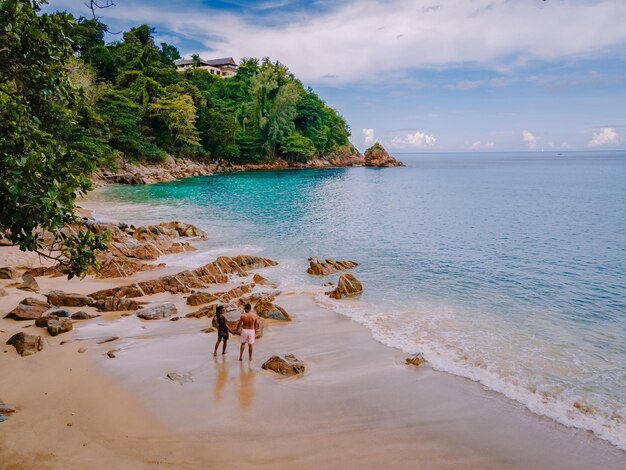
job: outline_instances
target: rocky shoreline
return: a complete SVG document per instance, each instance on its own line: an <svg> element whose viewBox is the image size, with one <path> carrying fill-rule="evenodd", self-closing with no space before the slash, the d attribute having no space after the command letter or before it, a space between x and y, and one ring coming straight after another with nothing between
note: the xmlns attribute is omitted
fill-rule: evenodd
<svg viewBox="0 0 626 470"><path fill-rule="evenodd" d="M327 159L317 158L306 163L298 162L291 162L279 159L269 162L237 164L223 160L208 162L187 158L177 159L169 157L163 162L151 164L132 164L125 161L120 161L118 170L100 169L92 174L91 179L95 188L101 187L109 184L148 184L172 181L182 178L201 176L206 176L218 173L225 173L249 171L263 171L313 168L314 169L356 167L399 167L405 165L389 155L380 145L372 153L369 148L364 157L356 150L343 149Z"/></svg>

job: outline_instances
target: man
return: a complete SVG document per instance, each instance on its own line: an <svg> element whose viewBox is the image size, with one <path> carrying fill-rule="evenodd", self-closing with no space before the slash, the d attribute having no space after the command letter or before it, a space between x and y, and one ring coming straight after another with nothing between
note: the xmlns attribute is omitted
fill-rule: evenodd
<svg viewBox="0 0 626 470"><path fill-rule="evenodd" d="M217 341L215 345L214 352L213 356L216 356L219 345L222 340L223 342L222 356L225 354L229 337L229 333L228 328L226 323L226 319L223 314L224 306L219 304L216 308L216 318L218 329L218 337Z"/></svg>
<svg viewBox="0 0 626 470"><path fill-rule="evenodd" d="M252 361L253 345L255 341L256 330L258 326L259 317L255 313L251 312L251 306L248 302L244 307L244 314L241 316L237 326L237 331L241 326L241 342L239 359L241 362L246 343L248 346L249 360Z"/></svg>

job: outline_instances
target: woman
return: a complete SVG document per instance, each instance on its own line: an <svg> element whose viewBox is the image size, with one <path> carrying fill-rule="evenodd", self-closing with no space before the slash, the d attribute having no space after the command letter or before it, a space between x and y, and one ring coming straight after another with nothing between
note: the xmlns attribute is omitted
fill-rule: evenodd
<svg viewBox="0 0 626 470"><path fill-rule="evenodd" d="M218 336L217 341L215 345L214 352L213 356L216 356L219 344L223 339L223 344L222 355L224 355L226 351L228 338L229 338L229 331L226 323L226 319L223 314L224 306L219 304L216 308L216 318L218 330Z"/></svg>

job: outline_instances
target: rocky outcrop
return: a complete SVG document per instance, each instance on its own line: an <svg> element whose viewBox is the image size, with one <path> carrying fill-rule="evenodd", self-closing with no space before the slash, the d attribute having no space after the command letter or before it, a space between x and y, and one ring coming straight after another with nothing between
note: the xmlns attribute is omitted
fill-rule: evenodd
<svg viewBox="0 0 626 470"><path fill-rule="evenodd" d="M30 273L26 273L22 275L22 283L16 287L19 289L32 292L39 292L39 286L34 277Z"/></svg>
<svg viewBox="0 0 626 470"><path fill-rule="evenodd" d="M213 304L204 307L196 311L188 313L184 316L187 318L199 318L206 317L210 318L216 316L216 311L217 305Z"/></svg>
<svg viewBox="0 0 626 470"><path fill-rule="evenodd" d="M340 299L353 296L358 295L362 293L363 288L361 284L353 275L349 274L342 274L339 279L337 286L334 290L327 293L330 297L336 299Z"/></svg>
<svg viewBox="0 0 626 470"><path fill-rule="evenodd" d="M208 234L204 231L193 225L178 221L172 221L159 224L159 225L168 229L177 231L179 237L208 237Z"/></svg>
<svg viewBox="0 0 626 470"><path fill-rule="evenodd" d="M22 300L10 313L5 316L5 318L11 318L18 321L35 320L41 317L50 307L48 303L30 297Z"/></svg>
<svg viewBox="0 0 626 470"><path fill-rule="evenodd" d="M141 308L141 304L135 300L123 298L108 297L108 298L101 299L96 301L93 306L102 312L132 311L137 310Z"/></svg>
<svg viewBox="0 0 626 470"><path fill-rule="evenodd" d="M94 299L88 296L80 294L72 293L66 293L62 291L58 290L51 290L46 296L50 304L54 306L79 307L88 306L94 304Z"/></svg>
<svg viewBox="0 0 626 470"><path fill-rule="evenodd" d="M308 259L310 265L307 271L308 274L320 276L326 276L335 273L339 271L348 270L358 266L359 263L352 261L336 261L332 259L320 260L313 258Z"/></svg>
<svg viewBox="0 0 626 470"><path fill-rule="evenodd" d="M373 146L366 150L365 155L365 166L370 167L375 167L379 168L384 167L401 167L405 166L402 162L397 160L393 157L389 155L382 145L376 142Z"/></svg>
<svg viewBox="0 0 626 470"><path fill-rule="evenodd" d="M213 302L218 299L218 296L214 294L202 292L195 292L188 297L186 301L187 305L196 306L205 304Z"/></svg>
<svg viewBox="0 0 626 470"><path fill-rule="evenodd" d="M268 280L263 276L257 273L253 275L253 283L261 286L270 287L276 288L276 284L273 283Z"/></svg>
<svg viewBox="0 0 626 470"><path fill-rule="evenodd" d="M8 419L9 415L13 414L16 410L15 407L10 406L6 404L0 400L0 422L2 422Z"/></svg>
<svg viewBox="0 0 626 470"><path fill-rule="evenodd" d="M408 365L419 366L425 363L426 361L423 356L422 354L417 354L413 356L411 356L406 358L405 363Z"/></svg>
<svg viewBox="0 0 626 470"><path fill-rule="evenodd" d="M243 284L232 289L228 291L220 296L220 301L224 303L228 303L235 299L243 296L244 295L249 294L254 286L254 284Z"/></svg>
<svg viewBox="0 0 626 470"><path fill-rule="evenodd" d="M16 279L20 276L18 272L15 268L11 267L1 267L0 270L0 279Z"/></svg>
<svg viewBox="0 0 626 470"><path fill-rule="evenodd" d="M174 304L170 303L158 305L151 307L145 309L136 315L145 320L155 320L167 318L173 315L177 314L177 309Z"/></svg>
<svg viewBox="0 0 626 470"><path fill-rule="evenodd" d="M45 343L43 337L39 336L31 335L21 332L14 335L7 341L6 345L13 345L20 356L28 356L37 353L43 349Z"/></svg>
<svg viewBox="0 0 626 470"><path fill-rule="evenodd" d="M265 370L271 370L284 376L291 376L303 374L305 370L305 364L292 354L288 354L283 356L275 355L269 358L261 367Z"/></svg>
<svg viewBox="0 0 626 470"><path fill-rule="evenodd" d="M281 307L275 304L269 300L262 298L256 302L255 307L255 311L259 317L272 319L280 321L291 321L290 315Z"/></svg>
<svg viewBox="0 0 626 470"><path fill-rule="evenodd" d="M164 292L169 292L173 294L188 293L193 289L205 288L212 284L227 283L231 275L238 275L243 277L247 275L246 269L255 269L249 266L260 266L264 267L273 266L278 263L268 259L256 257L242 257L232 258L223 256L210 263L192 271L184 271L175 275L165 276L154 280L140 282L125 286L98 291L90 295L95 299L103 299L109 297L139 297ZM246 258L245 270L236 260L241 261Z"/></svg>

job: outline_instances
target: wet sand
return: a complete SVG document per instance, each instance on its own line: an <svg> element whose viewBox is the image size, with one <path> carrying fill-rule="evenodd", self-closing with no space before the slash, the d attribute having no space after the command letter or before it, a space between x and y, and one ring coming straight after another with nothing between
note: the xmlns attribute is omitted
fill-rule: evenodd
<svg viewBox="0 0 626 470"><path fill-rule="evenodd" d="M438 469L466 468L619 469L626 467L626 453L584 431L568 428L532 413L523 406L472 381L429 369L404 365L404 354L375 342L366 328L317 305L309 295L284 293L275 300L293 316L290 323L267 322L264 337L257 342L252 363L238 361L238 337L231 337L226 356L211 357L217 334L200 332L211 323L208 318L149 322L115 313L75 324L73 331L56 337L47 337L48 347L34 356L19 357L12 346L4 346L0 363L0 398L19 410L0 426L0 468L379 468L384 467ZM285 379L259 367L267 358L276 353L292 353L306 363L305 376ZM88 293L130 280L80 281L38 277L42 293L55 287L68 292ZM4 342L16 331L47 333L27 323L1 319L0 338ZM9 295L0 299L2 316L28 294L8 286ZM183 296L160 294L142 300L175 302L182 316L188 311ZM120 336L118 341L97 345L97 340L109 335ZM187 378L179 383L166 377L172 371ZM139 274L143 279L163 275L163 270ZM116 348L116 359L107 358L105 352ZM270 267L262 273L272 279ZM10 285L12 281L0 281L0 287ZM76 351L81 347L88 348L83 355ZM219 291L231 286L216 286Z"/></svg>

